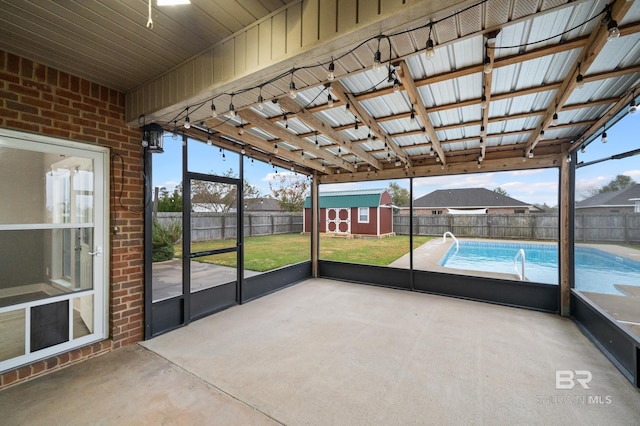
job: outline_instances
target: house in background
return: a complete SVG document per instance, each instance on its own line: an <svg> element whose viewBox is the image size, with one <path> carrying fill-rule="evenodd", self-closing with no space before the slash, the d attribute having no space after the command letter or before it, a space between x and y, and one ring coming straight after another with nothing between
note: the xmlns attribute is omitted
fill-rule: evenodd
<svg viewBox="0 0 640 426"><path fill-rule="evenodd" d="M390 194L384 189L373 189L369 190L338 191L319 194L320 219L319 230L322 233L355 237L383 237L393 235L393 227L392 200ZM307 196L304 206L304 232L311 232L311 198Z"/></svg>
<svg viewBox="0 0 640 426"><path fill-rule="evenodd" d="M244 200L244 209L245 213L280 213L283 211L281 207L280 202L276 199L269 197L259 197L257 198L248 198Z"/></svg>
<svg viewBox="0 0 640 426"><path fill-rule="evenodd" d="M640 213L640 184L636 184L618 191L607 192L598 194L576 203L576 213L593 214L616 213Z"/></svg>
<svg viewBox="0 0 640 426"><path fill-rule="evenodd" d="M525 214L541 212L540 209L532 205L484 188L466 188L462 189L437 190L417 199L413 202L414 214L421 215L462 214ZM400 214L409 214L409 205L408 203L400 207Z"/></svg>

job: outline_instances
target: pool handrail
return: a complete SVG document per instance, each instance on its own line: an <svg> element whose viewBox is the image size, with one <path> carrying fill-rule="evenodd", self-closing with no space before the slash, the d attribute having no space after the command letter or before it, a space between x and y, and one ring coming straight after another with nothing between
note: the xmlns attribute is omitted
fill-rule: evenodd
<svg viewBox="0 0 640 426"><path fill-rule="evenodd" d="M443 235L443 241L441 242L445 243L446 241L446 236L449 235L455 241L456 245L456 250L459 250L459 242L457 238L449 231L446 231Z"/></svg>
<svg viewBox="0 0 640 426"><path fill-rule="evenodd" d="M525 252L523 248L520 248L514 257L514 269L515 271L518 275L521 281L526 279L525 272ZM517 259L519 255L521 258L521 269L522 273L521 274L516 265L517 265Z"/></svg>

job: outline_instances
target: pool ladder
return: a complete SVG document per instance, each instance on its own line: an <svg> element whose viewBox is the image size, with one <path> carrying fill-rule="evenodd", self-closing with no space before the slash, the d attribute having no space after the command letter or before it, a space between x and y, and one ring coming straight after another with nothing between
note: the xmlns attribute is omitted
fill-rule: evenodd
<svg viewBox="0 0 640 426"><path fill-rule="evenodd" d="M525 274L525 251L521 247L514 257L514 269L517 274L518 274L519 278L521 281L526 279ZM517 265L517 260L520 255L521 263L521 271L518 270Z"/></svg>
<svg viewBox="0 0 640 426"><path fill-rule="evenodd" d="M459 242L455 236L449 231L448 231L443 234L443 239L442 243L445 243L446 241L446 236L449 235L455 241L456 245L456 250L459 250Z"/></svg>

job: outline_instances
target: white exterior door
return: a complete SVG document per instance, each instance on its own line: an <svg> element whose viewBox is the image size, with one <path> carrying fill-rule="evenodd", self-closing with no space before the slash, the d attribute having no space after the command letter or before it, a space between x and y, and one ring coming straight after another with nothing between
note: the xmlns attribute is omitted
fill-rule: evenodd
<svg viewBox="0 0 640 426"><path fill-rule="evenodd" d="M0 199L12 201L0 203L0 312L0 334L2 341L0 352L0 371L8 369L107 338L108 217L109 150L105 148L41 136L0 129Z"/></svg>

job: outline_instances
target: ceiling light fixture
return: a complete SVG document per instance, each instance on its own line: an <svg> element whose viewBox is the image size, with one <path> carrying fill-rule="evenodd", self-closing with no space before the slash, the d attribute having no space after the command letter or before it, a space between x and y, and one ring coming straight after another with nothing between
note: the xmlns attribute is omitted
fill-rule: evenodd
<svg viewBox="0 0 640 426"><path fill-rule="evenodd" d="M185 5L190 4L190 0L157 0L157 5L160 6L166 6Z"/></svg>

